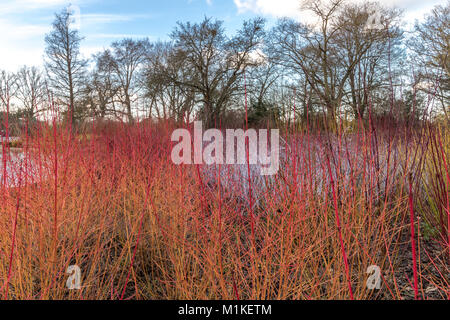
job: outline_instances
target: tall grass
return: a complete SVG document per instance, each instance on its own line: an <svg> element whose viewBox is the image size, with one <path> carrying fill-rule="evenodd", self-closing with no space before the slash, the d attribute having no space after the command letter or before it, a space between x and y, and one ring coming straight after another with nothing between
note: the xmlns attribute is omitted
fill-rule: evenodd
<svg viewBox="0 0 450 320"><path fill-rule="evenodd" d="M448 160L450 141L447 129L425 124L412 129L401 126L388 129L360 122L353 130L338 129L337 133L287 129L283 137L282 163L279 173L272 177L260 177L253 166L176 166L170 161L172 124L143 122L132 125L94 123L90 130L74 135L71 128L56 120L52 123L39 125L33 134L22 136L23 154L19 160L9 156L4 147L3 166L5 174L1 188L0 227L0 295L3 299L357 299L420 299L449 297L449 186ZM70 292L66 287L66 268L76 264L82 269L82 290ZM367 289L367 270L373 264L382 269L382 290Z"/></svg>

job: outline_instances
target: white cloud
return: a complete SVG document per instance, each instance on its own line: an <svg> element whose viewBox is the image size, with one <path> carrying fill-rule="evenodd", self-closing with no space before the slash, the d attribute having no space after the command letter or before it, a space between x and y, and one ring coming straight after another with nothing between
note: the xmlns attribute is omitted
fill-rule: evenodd
<svg viewBox="0 0 450 320"><path fill-rule="evenodd" d="M90 59L92 56L93 55L106 49L104 48L106 47L98 46L82 46L80 49L80 53L83 58L86 59Z"/></svg>
<svg viewBox="0 0 450 320"><path fill-rule="evenodd" d="M207 5L211 6L213 4L213 0L205 0L207 4ZM188 0L188 3L190 4L195 0Z"/></svg>
<svg viewBox="0 0 450 320"><path fill-rule="evenodd" d="M26 16L32 14L37 10L57 8L61 8L70 4L79 5L91 0L0 0L0 31L0 43L2 44L0 52L0 69L4 69L10 71L15 71L23 65L42 65L44 50L44 35L50 31L51 25L47 23L43 24L34 24L13 19L13 16Z"/></svg>
<svg viewBox="0 0 450 320"><path fill-rule="evenodd" d="M71 0L73 1L67 0L2 0L0 4L0 14L4 15L12 13L19 13L32 10L48 8L56 7L69 6L70 4L75 5L79 5L87 1L84 0Z"/></svg>
<svg viewBox="0 0 450 320"><path fill-rule="evenodd" d="M235 4L237 7L239 13L252 12L262 15L276 17L276 18L287 17L294 18L300 21L307 23L315 23L315 17L309 12L301 9L301 1L297 0L234 0Z"/></svg>
<svg viewBox="0 0 450 320"><path fill-rule="evenodd" d="M0 29L8 31L0 33L0 42L3 44L7 42L12 41L17 39L32 38L47 33L51 28L51 26L44 25L24 24L12 24L5 20L0 18Z"/></svg>
<svg viewBox="0 0 450 320"><path fill-rule="evenodd" d="M152 37L147 35L141 34L130 34L122 33L124 34L104 33L96 33L94 34L90 34L89 37L91 39L115 39L134 38L147 38L152 39Z"/></svg>
<svg viewBox="0 0 450 320"><path fill-rule="evenodd" d="M86 25L89 24L104 24L118 22L122 22L131 21L137 18L143 17L147 17L149 16L139 15L130 15L110 14L81 14L81 22Z"/></svg>
<svg viewBox="0 0 450 320"><path fill-rule="evenodd" d="M42 60L43 50L36 42L36 39L41 39L50 30L50 26L35 25L27 24L17 24L11 23L4 19L0 19L0 30L7 30L7 32L0 32L0 43L2 43L2 48L0 51L0 69L4 69L12 71L25 64L40 65Z"/></svg>
<svg viewBox="0 0 450 320"><path fill-rule="evenodd" d="M9 71L13 72L17 71L20 67L24 65L33 66L40 66L42 65L44 50L43 48L35 47L29 47L31 48L12 46L7 46L0 54L0 69Z"/></svg>
<svg viewBox="0 0 450 320"><path fill-rule="evenodd" d="M267 15L271 15L277 17L282 17L284 16L293 17L297 16L300 8L300 2L297 0L277 0L273 1L269 0L233 0L238 9L240 13L251 11L255 13Z"/></svg>
<svg viewBox="0 0 450 320"><path fill-rule="evenodd" d="M306 11L301 11L300 9L302 1L298 0L234 0L234 1L239 13L251 12L268 16L277 17L289 17L297 19L301 21L311 22L311 14ZM420 19L436 5L441 4L445 5L446 0L379 0L380 3L385 6L395 6L405 10L405 21L414 21L414 19ZM362 3L367 2L367 0L348 0L347 3Z"/></svg>
<svg viewBox="0 0 450 320"><path fill-rule="evenodd" d="M35 14L35 10L42 9L57 11L70 4L81 5L96 0L0 0L0 40L1 45L0 54L0 70L15 71L23 65L32 65L41 66L43 62L43 58L45 49L45 35L51 31L51 24L46 17L45 19L37 19L35 24L23 21L30 21L27 17ZM118 35L113 35L93 33L100 26L112 23L130 21L141 18L148 18L151 16L141 14L136 15L104 14L81 14L81 33L86 36L87 41L93 34L92 39L106 38L118 38ZM88 57L102 47L94 46L94 43L84 43L81 50L84 56ZM14 17L23 17L20 20Z"/></svg>

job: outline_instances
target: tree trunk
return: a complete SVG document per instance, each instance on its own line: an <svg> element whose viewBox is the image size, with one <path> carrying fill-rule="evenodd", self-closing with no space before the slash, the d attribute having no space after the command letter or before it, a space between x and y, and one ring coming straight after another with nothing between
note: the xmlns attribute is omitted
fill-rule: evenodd
<svg viewBox="0 0 450 320"><path fill-rule="evenodd" d="M127 114L129 123L134 123L134 119L132 114L131 105L131 100L128 94L126 96L126 102Z"/></svg>

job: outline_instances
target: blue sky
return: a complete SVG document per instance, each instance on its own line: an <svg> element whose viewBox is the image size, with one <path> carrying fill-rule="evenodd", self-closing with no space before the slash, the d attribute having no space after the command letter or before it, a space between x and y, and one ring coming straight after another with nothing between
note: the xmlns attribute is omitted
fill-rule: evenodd
<svg viewBox="0 0 450 320"><path fill-rule="evenodd" d="M108 47L111 42L126 37L133 37L138 38L147 37L152 40L167 39L177 21L201 21L205 16L217 18L224 21L227 31L232 32L241 26L242 21L260 14L272 21L275 17L288 16L300 19L307 19L307 14L299 10L300 0L0 0L0 68L12 71L23 65L41 65L45 46L44 41L45 34L50 31L55 12L59 11L71 4L80 11L80 32L85 38L82 44L82 53L87 57L101 49ZM437 4L445 4L447 0L380 0L384 5L395 5L405 10L405 20L410 22L428 12ZM346 0L350 2L361 2L365 0Z"/></svg>

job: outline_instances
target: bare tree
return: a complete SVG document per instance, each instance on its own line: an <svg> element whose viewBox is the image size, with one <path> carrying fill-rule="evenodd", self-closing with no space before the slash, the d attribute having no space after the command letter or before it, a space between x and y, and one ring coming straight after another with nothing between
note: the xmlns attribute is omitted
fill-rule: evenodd
<svg viewBox="0 0 450 320"><path fill-rule="evenodd" d="M37 67L28 67L24 66L19 71L17 75L18 83L17 98L21 103L21 112L27 119L33 119L37 113L44 110L43 104L45 103L47 96L47 85L43 74Z"/></svg>
<svg viewBox="0 0 450 320"><path fill-rule="evenodd" d="M414 52L413 59L415 68L419 68L416 79L416 88L436 97L440 100L443 110L448 120L450 92L450 62L449 58L450 46L450 1L448 1L446 6L438 5L432 11L430 15L428 15L423 23L416 23L415 28L415 34L409 43L409 47Z"/></svg>
<svg viewBox="0 0 450 320"><path fill-rule="evenodd" d="M9 120L12 103L13 98L16 96L17 90L17 76L13 73L5 71L1 71L0 74L0 113L3 109L4 116L2 116L3 120L2 125L5 129L7 137L9 134Z"/></svg>
<svg viewBox="0 0 450 320"><path fill-rule="evenodd" d="M177 85L177 83L183 82L187 77L190 72L183 60L176 59L172 43L168 42L157 42L148 55L145 71L145 80L146 95L150 102L151 109L150 113L154 110L158 119L172 119L178 122L182 122L190 117L195 105L195 92L191 87Z"/></svg>
<svg viewBox="0 0 450 320"><path fill-rule="evenodd" d="M9 72L2 70L4 71L0 71L0 102L3 110L5 110L11 106L11 101L15 96L17 92L18 87L17 84L17 75L11 72Z"/></svg>
<svg viewBox="0 0 450 320"><path fill-rule="evenodd" d="M80 56L80 43L83 39L77 30L71 28L72 14L71 10L65 9L60 13L55 15L55 20L53 23L53 30L45 37L46 47L46 59L45 64L49 79L50 85L54 92L68 107L68 112L72 125L75 125L76 113L76 98L83 88L83 82L85 78L85 69L88 62Z"/></svg>
<svg viewBox="0 0 450 320"><path fill-rule="evenodd" d="M197 102L202 104L200 112L208 127L212 127L217 120L222 116L233 96L238 93L242 85L241 80L245 70L256 64L250 58L250 53L258 48L264 35L264 20L260 18L245 22L241 30L231 39L226 36L222 22L206 18L200 24L179 23L171 36L175 43L175 59L183 61L190 72L184 79L173 78L169 80L176 84L194 90L198 96Z"/></svg>
<svg viewBox="0 0 450 320"><path fill-rule="evenodd" d="M252 95L255 102L257 105L263 104L265 97L268 92L281 76L281 71L279 67L272 58L267 56L263 51L259 51L254 54L258 55L257 59L261 59L261 64L254 68L250 69L248 78L249 80L248 85L249 93Z"/></svg>
<svg viewBox="0 0 450 320"><path fill-rule="evenodd" d="M103 55L103 68L111 70L112 79L117 82L118 86L117 97L119 103L123 106L125 110L124 114L128 117L129 122L134 122L134 117L132 111L132 106L136 101L139 91L141 91L139 75L141 68L146 60L147 53L150 47L150 42L146 39L142 40L124 39L112 44L112 51L108 50Z"/></svg>
<svg viewBox="0 0 450 320"><path fill-rule="evenodd" d="M95 67L90 74L90 75L86 90L87 98L86 97L87 103L91 108L91 112L97 117L104 119L107 115L111 114L115 115L114 100L119 91L119 84L114 77L113 73L111 52L107 50L101 53L94 55Z"/></svg>
<svg viewBox="0 0 450 320"><path fill-rule="evenodd" d="M321 100L326 109L329 120L334 121L346 93L347 81L364 55L371 47L375 40L385 36L385 30L370 30L363 36L343 39L343 34L349 23L341 13L344 6L344 0L323 1L319 0L305 1L305 8L312 12L319 22L315 25L310 25L287 19L280 20L273 33L273 48L280 64L303 75L308 84L314 92ZM347 45L347 51L342 50L342 44ZM351 44L342 41L350 40ZM359 27L365 27L360 22Z"/></svg>
<svg viewBox="0 0 450 320"><path fill-rule="evenodd" d="M281 79L283 70L279 66L268 54L267 50L258 50L252 55L255 60L259 60L261 63L257 66L249 70L246 83L248 96L250 101L249 112L249 121L254 124L265 125L268 123L272 123L276 120L278 120L280 111L278 107L281 103L275 97L274 91L281 90L280 85L282 85L280 79Z"/></svg>
<svg viewBox="0 0 450 320"><path fill-rule="evenodd" d="M338 22L342 28L336 35L333 45L337 47L338 58L344 66L344 70L349 70L348 83L344 94L349 93L345 101L351 108L354 118L363 118L368 107L373 104L372 96L380 89L390 89L391 81L394 87L398 79L395 72L400 66L398 62L404 51L401 41L403 34L399 26L401 13L398 9L383 8L379 4L367 2L361 5L351 5L345 6L339 15ZM377 26L380 29L373 31L366 28L368 19L373 11L377 12L382 19ZM366 46L367 50L357 57L357 47Z"/></svg>

